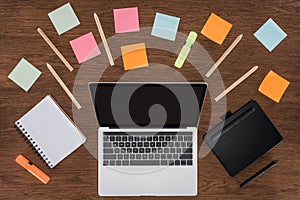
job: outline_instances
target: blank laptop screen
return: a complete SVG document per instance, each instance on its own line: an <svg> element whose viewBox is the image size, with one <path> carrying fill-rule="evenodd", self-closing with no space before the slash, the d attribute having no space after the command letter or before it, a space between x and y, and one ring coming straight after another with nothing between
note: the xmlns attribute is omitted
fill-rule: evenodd
<svg viewBox="0 0 300 200"><path fill-rule="evenodd" d="M200 113L205 95L207 86L207 83L190 83L186 82L180 83L126 83L91 83L90 88L92 95L98 121L101 127L109 127L113 128L117 127L124 128L168 128L191 127L196 127L200 117Z"/></svg>

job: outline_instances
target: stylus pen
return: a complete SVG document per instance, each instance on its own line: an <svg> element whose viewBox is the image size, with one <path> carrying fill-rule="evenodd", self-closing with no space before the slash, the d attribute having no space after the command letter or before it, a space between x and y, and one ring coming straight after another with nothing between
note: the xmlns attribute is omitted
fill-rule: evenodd
<svg viewBox="0 0 300 200"><path fill-rule="evenodd" d="M246 180L242 183L240 185L241 188L245 187L247 185L258 177L264 173L268 170L270 169L277 164L278 160L275 160L271 162L266 166L252 176Z"/></svg>

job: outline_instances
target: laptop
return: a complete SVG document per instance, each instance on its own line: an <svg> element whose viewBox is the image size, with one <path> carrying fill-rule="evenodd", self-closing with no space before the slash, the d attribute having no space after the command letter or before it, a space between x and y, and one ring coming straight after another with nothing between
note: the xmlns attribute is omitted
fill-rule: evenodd
<svg viewBox="0 0 300 200"><path fill-rule="evenodd" d="M157 82L153 83L133 82L95 82L89 83L89 87L99 127L98 132L98 192L100 196L192 196L197 195L197 129L201 111L207 88L207 84L200 82L183 82L169 83Z"/></svg>

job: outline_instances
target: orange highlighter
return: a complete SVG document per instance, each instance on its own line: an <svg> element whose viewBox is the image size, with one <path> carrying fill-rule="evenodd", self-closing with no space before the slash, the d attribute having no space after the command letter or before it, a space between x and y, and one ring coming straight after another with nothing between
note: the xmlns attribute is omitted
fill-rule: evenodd
<svg viewBox="0 0 300 200"><path fill-rule="evenodd" d="M32 163L26 158L22 155L19 155L15 160L15 161L28 171L45 184L49 183L50 177L42 171Z"/></svg>

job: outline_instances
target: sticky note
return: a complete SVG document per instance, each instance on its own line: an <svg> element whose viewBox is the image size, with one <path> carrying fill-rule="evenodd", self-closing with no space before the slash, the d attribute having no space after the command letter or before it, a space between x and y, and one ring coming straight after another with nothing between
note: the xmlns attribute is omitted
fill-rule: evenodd
<svg viewBox="0 0 300 200"><path fill-rule="evenodd" d="M258 89L260 92L276 102L279 103L283 95L290 83L290 82L280 76L274 72L272 71L270 71L266 76L259 87L259 89Z"/></svg>
<svg viewBox="0 0 300 200"><path fill-rule="evenodd" d="M254 35L269 51L270 52L288 35L270 18L254 33Z"/></svg>
<svg viewBox="0 0 300 200"><path fill-rule="evenodd" d="M202 34L211 40L219 44L222 44L232 27L232 24L230 23L218 16L213 13L212 12L208 19L201 31L201 35Z"/></svg>
<svg viewBox="0 0 300 200"><path fill-rule="evenodd" d="M80 64L101 54L96 41L92 32L91 32L82 36L71 41L70 40L70 44L77 59L79 64Z"/></svg>
<svg viewBox="0 0 300 200"><path fill-rule="evenodd" d="M136 7L131 7L133 8L128 8L114 9L113 12L114 14L115 30L116 33L133 32L136 32L140 30L139 25L138 8Z"/></svg>
<svg viewBox="0 0 300 200"><path fill-rule="evenodd" d="M136 68L144 67L148 66L148 60L146 50L145 43L137 43L139 44L135 44L124 46L121 47L122 57L125 71L126 70L128 70Z"/></svg>
<svg viewBox="0 0 300 200"><path fill-rule="evenodd" d="M48 15L56 30L59 35L60 35L75 27L79 25L80 23L73 9L70 4L71 3L68 3L64 5L49 13L48 14Z"/></svg>
<svg viewBox="0 0 300 200"><path fill-rule="evenodd" d="M155 18L154 23L152 29L151 35L165 39L173 41L175 41L178 28L179 24L180 18L163 14L157 12Z"/></svg>
<svg viewBox="0 0 300 200"><path fill-rule="evenodd" d="M8 78L10 79L27 92L29 91L29 90L39 77L41 74L41 72L25 59L23 57L14 69L9 75Z"/></svg>

